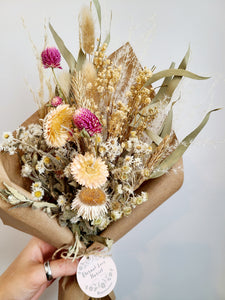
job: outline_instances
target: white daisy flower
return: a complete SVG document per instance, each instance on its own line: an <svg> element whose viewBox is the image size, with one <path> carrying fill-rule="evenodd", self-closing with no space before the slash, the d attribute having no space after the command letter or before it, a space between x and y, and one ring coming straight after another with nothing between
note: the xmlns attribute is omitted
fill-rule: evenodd
<svg viewBox="0 0 225 300"><path fill-rule="evenodd" d="M34 199L34 200L39 201L43 198L44 194L44 190L41 188L37 188L32 191L32 195Z"/></svg>
<svg viewBox="0 0 225 300"><path fill-rule="evenodd" d="M101 222L98 226L99 230L103 230L108 226L110 222L109 218L104 218L104 216L101 220Z"/></svg>
<svg viewBox="0 0 225 300"><path fill-rule="evenodd" d="M21 173L22 177L28 177L32 172L32 167L26 163L26 165L25 163L22 167Z"/></svg>
<svg viewBox="0 0 225 300"><path fill-rule="evenodd" d="M132 211L132 208L129 206L127 206L123 208L123 214L126 216L130 215Z"/></svg>
<svg viewBox="0 0 225 300"><path fill-rule="evenodd" d="M4 132L2 136L3 140L8 143L10 143L14 138L13 139L13 134L10 132Z"/></svg>
<svg viewBox="0 0 225 300"><path fill-rule="evenodd" d="M8 151L10 155L14 155L16 152L16 147L12 147L14 146L10 147L9 146Z"/></svg>
<svg viewBox="0 0 225 300"><path fill-rule="evenodd" d="M134 192L131 186L126 185L123 187L124 191L128 192L129 194L133 194Z"/></svg>
<svg viewBox="0 0 225 300"><path fill-rule="evenodd" d="M128 174L129 173L133 170L132 169L129 165L123 165L121 168L121 169L123 172Z"/></svg>
<svg viewBox="0 0 225 300"><path fill-rule="evenodd" d="M102 144L102 145L99 146L98 150L101 157L102 157L106 154L107 150L107 147L106 146Z"/></svg>
<svg viewBox="0 0 225 300"><path fill-rule="evenodd" d="M130 165L132 163L133 159L133 157L129 155L126 155L124 159L124 162L128 165Z"/></svg>
<svg viewBox="0 0 225 300"><path fill-rule="evenodd" d="M140 167L142 165L142 161L140 157L136 157L133 162L133 166L138 167Z"/></svg>
<svg viewBox="0 0 225 300"><path fill-rule="evenodd" d="M134 145L134 149L133 147L134 153L139 153L137 154L144 152L145 152L145 148L143 147L142 143L137 143L139 144Z"/></svg>
<svg viewBox="0 0 225 300"><path fill-rule="evenodd" d="M17 138L20 138L20 134L25 131L25 127L24 126L20 126L20 127L16 129L16 134Z"/></svg>
<svg viewBox="0 0 225 300"><path fill-rule="evenodd" d="M134 203L137 205L139 205L143 203L143 197L139 196L138 196L134 198Z"/></svg>
<svg viewBox="0 0 225 300"><path fill-rule="evenodd" d="M31 186L31 189L34 190L38 188L41 188L42 187L42 183L39 181L35 181L37 182L33 182Z"/></svg>
<svg viewBox="0 0 225 300"><path fill-rule="evenodd" d="M58 205L61 207L62 207L66 204L67 200L63 195L60 195L57 200Z"/></svg>
<svg viewBox="0 0 225 300"><path fill-rule="evenodd" d="M150 154L152 152L152 148L149 144L145 143L144 144L145 153L147 154Z"/></svg>
<svg viewBox="0 0 225 300"><path fill-rule="evenodd" d="M95 219L90 223L94 226L97 226L99 230L103 230L109 225L110 221L111 220L107 217L101 217L96 219Z"/></svg>
<svg viewBox="0 0 225 300"><path fill-rule="evenodd" d="M126 144L126 149L127 151L131 151L133 146L133 144L131 140L129 139Z"/></svg>
<svg viewBox="0 0 225 300"><path fill-rule="evenodd" d="M119 184L117 187L117 190L118 194L123 194L122 185L123 184Z"/></svg>
<svg viewBox="0 0 225 300"><path fill-rule="evenodd" d="M43 156L41 160L44 164L45 166L49 166L51 163L51 161L49 157L47 156Z"/></svg>
<svg viewBox="0 0 225 300"><path fill-rule="evenodd" d="M19 138L22 140L26 141L30 138L32 137L29 131L27 130L23 130L20 134Z"/></svg>
<svg viewBox="0 0 225 300"><path fill-rule="evenodd" d="M111 211L111 217L113 221L115 221L121 218L122 217L122 213L123 212L119 211L115 210L117 211Z"/></svg>
<svg viewBox="0 0 225 300"><path fill-rule="evenodd" d="M36 170L40 173L38 174L43 174L45 171L45 166L43 160L39 160L41 161L38 161L35 168L36 168Z"/></svg>

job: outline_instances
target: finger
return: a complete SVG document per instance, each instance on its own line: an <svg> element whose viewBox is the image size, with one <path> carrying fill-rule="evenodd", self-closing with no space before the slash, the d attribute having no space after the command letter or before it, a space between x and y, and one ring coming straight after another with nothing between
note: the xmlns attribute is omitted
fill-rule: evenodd
<svg viewBox="0 0 225 300"><path fill-rule="evenodd" d="M25 257L29 256L30 257L35 261L41 262L42 263L50 258L56 249L55 247L37 238L32 238L28 245L27 246L24 250L25 254Z"/></svg>
<svg viewBox="0 0 225 300"><path fill-rule="evenodd" d="M46 242L36 238L35 237L35 241L37 245L41 251L44 257L44 255L47 255L51 254L55 251L56 251L57 248Z"/></svg>
<svg viewBox="0 0 225 300"><path fill-rule="evenodd" d="M76 260L73 262L69 259L58 259L50 262L50 266L53 278L58 278L58 277L74 275L76 272L78 263Z"/></svg>

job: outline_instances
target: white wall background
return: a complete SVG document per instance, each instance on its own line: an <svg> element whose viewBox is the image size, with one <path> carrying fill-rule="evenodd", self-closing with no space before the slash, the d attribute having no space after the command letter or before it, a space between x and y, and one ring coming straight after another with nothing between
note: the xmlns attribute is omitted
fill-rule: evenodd
<svg viewBox="0 0 225 300"><path fill-rule="evenodd" d="M114 246L112 253L118 268L118 282L115 290L118 300L165 300L220 300L225 299L225 194L224 182L225 174L224 168L225 134L225 109L213 114L205 129L184 156L185 181L181 190L143 221ZM158 71L167 68L171 61L180 62L190 42L192 55L188 69L199 74L212 76L210 80L199 82L185 79L177 95L181 94L182 99L176 108L175 125L179 138L183 137L197 125L209 109L216 107L224 107L225 97L225 0L177 0L163 1L131 0L119 1L101 0L105 15L105 23L107 27L111 8L113 16L109 54L129 39L142 64L149 67L156 65ZM89 1L67 0L61 1L39 0L0 0L0 131L12 130L37 109L25 83L26 78L35 91L39 85L35 61L27 35L22 26L20 17L24 17L34 42L41 51L43 46L43 24L45 18L50 19L56 30L63 38L69 49L76 54L78 49L78 37L77 16L81 6ZM27 243L30 237L0 223L0 273L4 270ZM40 298L50 300L57 299L57 285L56 283ZM54 45L52 39L50 45Z"/></svg>

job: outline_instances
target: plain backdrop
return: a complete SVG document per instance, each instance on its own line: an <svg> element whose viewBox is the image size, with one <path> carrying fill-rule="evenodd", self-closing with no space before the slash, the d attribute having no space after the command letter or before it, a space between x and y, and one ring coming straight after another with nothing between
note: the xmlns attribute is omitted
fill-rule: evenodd
<svg viewBox="0 0 225 300"><path fill-rule="evenodd" d="M225 146L225 109L214 113L203 131L184 156L184 170L185 178L183 186L180 190L117 243L113 247L112 253L118 269L118 280L115 290L118 300L190 300L225 300L225 199L224 194L225 162L224 158ZM174 127L180 140L199 124L207 111L216 107L224 107L225 97L225 0L174 0L166 1L102 0L103 20L103 33L108 30L111 9L112 11L111 41L108 51L109 55L129 39L142 65L151 68L154 64L158 71L168 68L171 62L175 61L178 65L190 44L192 52L188 69L201 75L211 76L210 80L202 81L184 79L174 98L181 98L175 109ZM44 23L50 20L57 31L63 38L68 48L76 55L78 51L78 24L77 19L80 8L89 1L67 0L62 1L38 0L0 0L0 128L1 132L15 129L20 123L37 109L27 84L37 91L39 84L35 58L27 34L22 25L21 17L23 17L34 42L39 51L43 50ZM4 271L30 239L28 235L3 225L0 220L0 273ZM57 281L45 293L40 299L52 300L57 298ZM55 46L49 32L49 46Z"/></svg>

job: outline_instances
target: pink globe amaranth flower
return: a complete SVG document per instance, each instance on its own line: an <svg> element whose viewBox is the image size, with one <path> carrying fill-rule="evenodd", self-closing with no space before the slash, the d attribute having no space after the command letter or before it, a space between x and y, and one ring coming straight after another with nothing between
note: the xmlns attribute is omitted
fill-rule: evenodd
<svg viewBox="0 0 225 300"><path fill-rule="evenodd" d="M101 133L102 129L102 126L95 114L94 114L89 110L85 108L78 108L73 115L73 121L76 127L80 130L84 129L88 132L90 136L92 136L96 133Z"/></svg>
<svg viewBox="0 0 225 300"><path fill-rule="evenodd" d="M58 49L53 47L49 47L42 51L41 55L42 61L44 68L58 68L62 69L61 65L60 67L61 55Z"/></svg>
<svg viewBox="0 0 225 300"><path fill-rule="evenodd" d="M53 107L56 107L62 104L63 102L62 98L61 98L57 96L53 98L52 97L51 104Z"/></svg>

